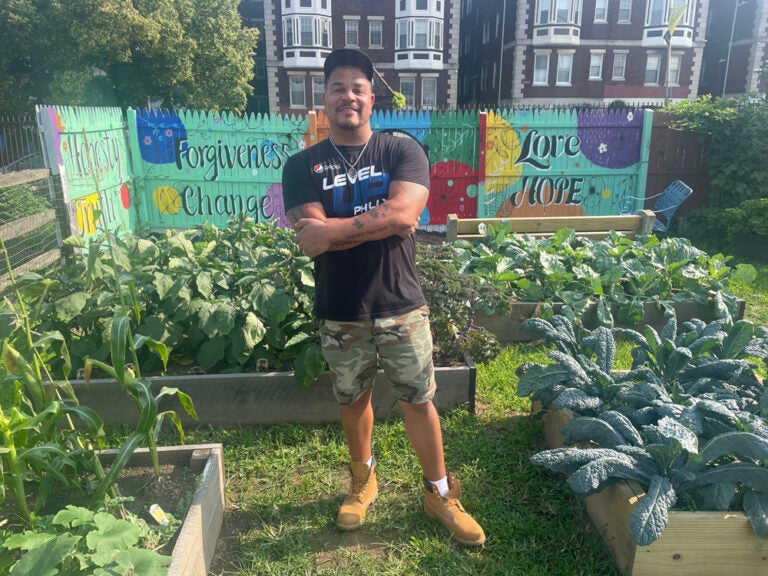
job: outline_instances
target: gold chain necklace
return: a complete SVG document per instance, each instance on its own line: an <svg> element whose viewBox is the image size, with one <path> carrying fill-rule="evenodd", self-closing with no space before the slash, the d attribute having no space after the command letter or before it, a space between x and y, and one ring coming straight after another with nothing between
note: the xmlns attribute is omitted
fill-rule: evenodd
<svg viewBox="0 0 768 576"><path fill-rule="evenodd" d="M356 166L360 160L364 153L367 147L371 140L372 135L366 142L361 151L357 157L354 163L350 163L341 152L337 147L330 136L329 140L334 149L338 154L342 160L345 166L344 170L350 180L355 180L357 176L357 171Z"/></svg>

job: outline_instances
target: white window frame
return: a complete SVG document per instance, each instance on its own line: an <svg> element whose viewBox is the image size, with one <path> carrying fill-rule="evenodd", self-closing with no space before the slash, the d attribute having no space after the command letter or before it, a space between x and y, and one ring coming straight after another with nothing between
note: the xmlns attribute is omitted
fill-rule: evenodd
<svg viewBox="0 0 768 576"><path fill-rule="evenodd" d="M283 29L284 45L286 48L307 47L318 47L331 48L331 43L330 18L326 17L299 15L292 15L283 18ZM302 24L309 22L309 30L302 29ZM304 38L302 34L307 34L307 32L311 33L309 38ZM308 44L303 41L307 39L311 40Z"/></svg>
<svg viewBox="0 0 768 576"><path fill-rule="evenodd" d="M611 79L615 81L624 81L626 78L626 72L628 57L628 51L614 51L613 57L612 70L612 75ZM617 57L621 63L620 67L618 69L619 73L617 75Z"/></svg>
<svg viewBox="0 0 768 576"><path fill-rule="evenodd" d="M533 86L545 86L549 84L549 77L550 55L549 51L538 51L534 53ZM542 71L544 72L543 82L540 76ZM543 66L539 65L542 61L545 65Z"/></svg>
<svg viewBox="0 0 768 576"><path fill-rule="evenodd" d="M572 86L572 81L574 50L570 50L568 51L559 51L557 55L558 57L556 79L556 86ZM561 77L563 73L567 73L567 81ZM563 64L567 64L567 66L563 66Z"/></svg>
<svg viewBox="0 0 768 576"><path fill-rule="evenodd" d="M659 85L660 81L661 61L661 53L657 52L649 52L646 57L646 64L644 76L644 85L649 86L654 86ZM655 74L655 81L651 78L649 81L649 73ZM655 62L655 68L650 67L652 62Z"/></svg>
<svg viewBox="0 0 768 576"><path fill-rule="evenodd" d="M696 3L689 0L648 0L645 23L646 26L660 26L668 24L671 11L675 8L681 6L686 5L686 9L679 23L688 26L692 25L693 11Z"/></svg>
<svg viewBox="0 0 768 576"><path fill-rule="evenodd" d="M423 75L421 81L421 105L422 109L431 109L437 107L437 81L438 79L436 75ZM433 102L431 103L427 101L427 97L431 94L433 97ZM431 84L429 91L427 87Z"/></svg>
<svg viewBox="0 0 768 576"><path fill-rule="evenodd" d="M400 92L405 96L406 102L405 108L409 109L413 109L415 104L416 84L416 75L402 75L400 78Z"/></svg>
<svg viewBox="0 0 768 576"><path fill-rule="evenodd" d="M581 4L583 0L537 0L535 15L537 25L560 24L580 24Z"/></svg>
<svg viewBox="0 0 768 576"><path fill-rule="evenodd" d="M402 20L396 21L396 49L404 50L408 48L408 21Z"/></svg>
<svg viewBox="0 0 768 576"><path fill-rule="evenodd" d="M555 0L553 8L553 13L555 17L555 22L559 24L566 24L571 22L571 19L573 4L572 0Z"/></svg>
<svg viewBox="0 0 768 576"><path fill-rule="evenodd" d="M289 90L290 104L291 108L306 108L306 84L304 75L289 75ZM298 92L299 86L301 89L301 101L294 97Z"/></svg>
<svg viewBox="0 0 768 576"><path fill-rule="evenodd" d="M435 18L409 18L407 19L398 19L396 23L396 49L401 50L443 50L443 20ZM416 25L425 26L426 40L426 46L416 46ZM405 39L405 45L403 45L403 39Z"/></svg>
<svg viewBox="0 0 768 576"><path fill-rule="evenodd" d="M590 53L590 60L588 76L588 80L602 80L604 59L605 50L592 50Z"/></svg>
<svg viewBox="0 0 768 576"><path fill-rule="evenodd" d="M631 23L632 0L619 0L618 19L618 23Z"/></svg>
<svg viewBox="0 0 768 576"><path fill-rule="evenodd" d="M345 46L355 47L359 47L359 19L355 18L344 18L344 28L345 26L344 34ZM349 41L352 39L356 41L353 42ZM351 36L354 35L354 38Z"/></svg>
<svg viewBox="0 0 768 576"><path fill-rule="evenodd" d="M595 0L595 4L594 23L607 23L608 19L608 0Z"/></svg>
<svg viewBox="0 0 768 576"><path fill-rule="evenodd" d="M379 19L368 19L369 29L369 47L374 48L383 48L383 21ZM378 34L379 40L378 42L374 42L374 33Z"/></svg>
<svg viewBox="0 0 768 576"><path fill-rule="evenodd" d="M673 53L670 58L669 64L670 70L670 81L669 79L670 86L680 86L680 79L683 57L682 53Z"/></svg>
<svg viewBox="0 0 768 576"><path fill-rule="evenodd" d="M666 7L667 0L648 0L646 20L646 25L657 26L667 23L668 19L667 15L668 11Z"/></svg>
<svg viewBox="0 0 768 576"><path fill-rule="evenodd" d="M315 24L314 19L308 16L301 16L298 18L299 26L298 30L299 34L299 46L311 46L315 44Z"/></svg>
<svg viewBox="0 0 768 576"><path fill-rule="evenodd" d="M322 97L324 93L325 89L325 83L324 76L318 75L311 75L313 108L316 109L320 108L324 108Z"/></svg>

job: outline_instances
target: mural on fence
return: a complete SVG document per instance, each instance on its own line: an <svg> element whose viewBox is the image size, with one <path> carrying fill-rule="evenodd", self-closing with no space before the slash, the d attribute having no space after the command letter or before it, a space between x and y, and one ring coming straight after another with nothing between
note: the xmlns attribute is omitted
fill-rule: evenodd
<svg viewBox="0 0 768 576"><path fill-rule="evenodd" d="M328 123L322 111L305 116L238 116L215 112L127 110L127 126L131 169L128 175L125 151L118 145L125 126L120 124L119 111L108 109L100 111L48 108L59 129L53 132L67 190L77 203L78 222L82 221L81 233L90 233L88 213L97 203L113 222L130 210L134 217L131 228L189 228L206 222L221 227L238 214L287 226L282 200L281 173L287 157L328 136ZM652 112L634 109L518 110L481 113L474 111L430 112L373 112L372 129L417 139L430 160L431 192L419 226L428 230L444 230L447 214L455 213L462 217L617 214L642 208L648 157ZM99 174L99 194L94 196L93 173ZM133 197L127 184L132 176L136 189ZM118 196L108 194L116 187Z"/></svg>
<svg viewBox="0 0 768 576"><path fill-rule="evenodd" d="M82 108L43 106L38 108L38 121L42 132L48 137L49 163L53 174L60 174L65 201L68 208L72 233L87 237L96 233L95 211L101 211L100 224L111 230L132 230L134 226L132 206L133 190L123 114L119 108Z"/></svg>
<svg viewBox="0 0 768 576"><path fill-rule="evenodd" d="M607 215L638 210L642 208L650 140L652 112L632 109L538 110L519 110L502 113L488 113L481 125L481 147L486 157L482 167L479 215L483 217Z"/></svg>
<svg viewBox="0 0 768 576"><path fill-rule="evenodd" d="M140 226L186 228L206 222L221 227L242 212L258 221L273 221L287 227L282 203L281 172L287 158L308 144L312 140L307 136L308 120L302 117L236 116L230 114L186 112L128 110L128 123L135 171L142 197L139 207Z"/></svg>

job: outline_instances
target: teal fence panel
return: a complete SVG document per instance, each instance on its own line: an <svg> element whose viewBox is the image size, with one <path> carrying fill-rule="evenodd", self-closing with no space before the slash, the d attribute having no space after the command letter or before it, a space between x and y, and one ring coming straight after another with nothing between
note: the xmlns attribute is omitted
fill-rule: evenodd
<svg viewBox="0 0 768 576"><path fill-rule="evenodd" d="M230 114L178 111L145 111L128 110L128 118L133 164L139 198L139 227L152 229L175 228L189 228L206 222L222 228L241 213L257 221L272 221L286 226L282 197L282 169L287 158L308 145L308 121L305 117L254 115L239 117Z"/></svg>
<svg viewBox="0 0 768 576"><path fill-rule="evenodd" d="M41 107L38 117L46 118L46 147L57 159L56 163L78 232L87 236L95 231L93 215L97 208L110 228L141 229L190 228L207 222L222 228L239 214L287 227L282 198L282 170L288 157L313 144L329 132L325 114L303 116L235 115L217 112L128 110L124 121L119 109ZM484 113L473 111L375 111L370 122L374 130L406 133L417 140L430 160L431 193L418 225L425 230L443 230L448 213L464 218L557 215L610 215L642 209L650 144L652 112L638 109L607 110L603 109L567 110L516 109Z"/></svg>
<svg viewBox="0 0 768 576"><path fill-rule="evenodd" d="M478 205L478 216L485 217L607 215L633 211L642 207L650 141L652 111L637 109L531 110L518 109L510 111L489 112L486 119L485 138L480 145L485 164L481 169L480 201Z"/></svg>
<svg viewBox="0 0 768 576"><path fill-rule="evenodd" d="M97 232L97 224L113 231L133 230L135 226L134 195L129 152L126 137L126 127L122 111L118 108L104 108L39 106L37 114L38 122L46 143L47 155L52 173L60 176L65 203L69 215L71 232L87 238ZM98 210L101 214L98 224L95 217Z"/></svg>

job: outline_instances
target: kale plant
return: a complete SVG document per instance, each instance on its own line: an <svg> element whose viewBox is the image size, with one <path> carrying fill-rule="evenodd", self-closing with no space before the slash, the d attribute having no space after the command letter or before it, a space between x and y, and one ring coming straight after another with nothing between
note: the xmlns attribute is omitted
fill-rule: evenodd
<svg viewBox="0 0 768 576"><path fill-rule="evenodd" d="M765 513L768 500L768 439L746 432L728 432L714 437L700 448L699 439L693 431L671 417L665 417L638 430L621 414L606 412L596 418L578 417L563 429L566 444L595 443L599 448L584 449L575 447L560 448L539 452L531 458L532 463L555 472L569 475L568 482L573 491L584 496L595 493L611 483L628 480L637 482L645 492L630 516L630 528L633 540L639 545L648 545L658 539L668 522L669 511L680 501L699 510L728 510L739 502L758 536L768 539L768 517Z"/></svg>

